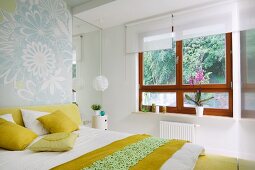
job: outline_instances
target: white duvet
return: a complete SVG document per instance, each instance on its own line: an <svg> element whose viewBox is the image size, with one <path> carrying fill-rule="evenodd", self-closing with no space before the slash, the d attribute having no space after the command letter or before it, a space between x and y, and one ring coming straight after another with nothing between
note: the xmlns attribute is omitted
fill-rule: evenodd
<svg viewBox="0 0 255 170"><path fill-rule="evenodd" d="M120 133L111 131L104 131L90 128L82 126L80 130L74 133L79 133L79 137L77 139L73 149L67 152L41 152L35 153L31 151L27 150L23 151L9 151L0 149L0 170L47 170L64 163L74 159L84 154L111 143L114 141L122 139L131 135L131 134ZM177 152L163 165L161 169L168 170L192 170L194 167L199 155L203 152L203 148L197 145L191 144L185 144L182 149ZM34 142L40 139L41 138L37 138Z"/></svg>

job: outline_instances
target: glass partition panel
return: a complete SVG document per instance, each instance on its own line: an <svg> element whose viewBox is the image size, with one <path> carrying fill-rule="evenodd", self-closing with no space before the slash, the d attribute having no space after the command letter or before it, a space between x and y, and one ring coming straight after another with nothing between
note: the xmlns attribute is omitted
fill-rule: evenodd
<svg viewBox="0 0 255 170"><path fill-rule="evenodd" d="M251 30L249 30L241 32L241 63L242 63L241 67L241 71L242 77L241 75L242 83L242 117L245 118L255 118L255 107L254 103L255 99L255 29Z"/></svg>

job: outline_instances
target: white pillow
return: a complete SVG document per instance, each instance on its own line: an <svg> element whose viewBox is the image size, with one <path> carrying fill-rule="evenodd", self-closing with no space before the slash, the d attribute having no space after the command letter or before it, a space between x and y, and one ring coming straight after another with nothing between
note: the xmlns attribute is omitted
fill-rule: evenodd
<svg viewBox="0 0 255 170"><path fill-rule="evenodd" d="M0 118L5 119L7 121L9 121L13 123L17 123L13 120L12 114L8 114L10 113L6 114L0 115Z"/></svg>
<svg viewBox="0 0 255 170"><path fill-rule="evenodd" d="M31 130L36 133L36 134L40 136L40 135L44 135L49 133L37 119L38 118L45 115L49 114L48 112L44 112L28 110L21 109L23 120L25 127Z"/></svg>

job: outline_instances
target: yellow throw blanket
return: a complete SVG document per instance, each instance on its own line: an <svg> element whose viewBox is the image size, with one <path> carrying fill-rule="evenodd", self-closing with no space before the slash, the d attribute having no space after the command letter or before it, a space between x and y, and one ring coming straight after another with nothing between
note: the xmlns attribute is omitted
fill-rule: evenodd
<svg viewBox="0 0 255 170"><path fill-rule="evenodd" d="M134 146L140 142L140 144L147 139L150 140L151 136L147 135L134 135L114 142L101 148L97 149L82 156L73 160L53 168L53 170L77 170L86 169L93 166L97 161L99 165L101 163L99 162L109 157L113 157L112 155L117 154L117 153L126 149L130 146ZM187 141L175 140L166 140L154 138L156 142L157 141L161 142L162 143L144 158L128 169L135 170L145 169L148 170L155 170L160 169L161 166L177 151L182 148L182 147L186 142Z"/></svg>

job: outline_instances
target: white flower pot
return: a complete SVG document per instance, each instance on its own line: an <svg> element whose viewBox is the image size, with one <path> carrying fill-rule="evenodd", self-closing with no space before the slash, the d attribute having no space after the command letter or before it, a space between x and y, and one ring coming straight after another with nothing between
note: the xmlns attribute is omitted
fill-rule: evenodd
<svg viewBox="0 0 255 170"><path fill-rule="evenodd" d="M196 108L196 116L199 117L203 117L204 107L202 106L196 106L195 110Z"/></svg>
<svg viewBox="0 0 255 170"><path fill-rule="evenodd" d="M100 112L102 111L99 110L95 110L95 114L96 116L100 116Z"/></svg>

